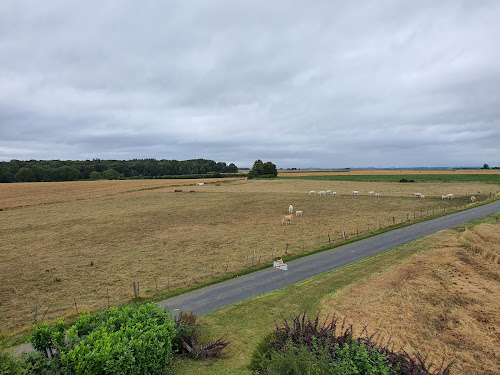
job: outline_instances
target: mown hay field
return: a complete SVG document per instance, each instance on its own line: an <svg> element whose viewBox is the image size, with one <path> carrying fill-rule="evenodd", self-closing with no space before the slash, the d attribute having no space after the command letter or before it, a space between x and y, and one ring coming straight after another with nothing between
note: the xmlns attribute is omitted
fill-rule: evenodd
<svg viewBox="0 0 500 375"><path fill-rule="evenodd" d="M341 291L323 301L323 316L332 311L348 318L351 323L357 322L358 333L366 323L373 333L377 328L386 339L391 337L397 348L403 346L411 353L415 348L429 356L431 361L438 364L443 359L449 362L455 360L453 374L486 374L491 375L500 373L500 313L499 309L500 293L500 225L496 223L485 223L460 233L450 231L440 232L440 240L434 242L428 250L414 256L411 260Z"/></svg>
<svg viewBox="0 0 500 375"><path fill-rule="evenodd" d="M188 180L172 179L168 180L162 179L154 179L150 180L110 180L88 181L64 182L24 183L0 184L0 209L8 209L41 204L47 204L94 198L138 191L180 186L193 185L199 182L210 183L215 183L214 179L198 179ZM235 179L223 179L226 181Z"/></svg>
<svg viewBox="0 0 500 375"><path fill-rule="evenodd" d="M109 299L111 305L126 301L133 296L132 282L140 284L140 295L147 297L170 290L184 288L206 281L261 263L270 262L272 256L284 256L285 248L290 255L313 250L333 242L340 241L343 228L349 238L394 223L451 210L458 204L462 207L469 201L457 199L443 201L440 194L453 193L457 196L477 195L485 197L499 186L481 183L424 183L406 184L355 182L335 182L292 180L251 181L237 180L216 186L212 183L202 186L193 186L195 182L154 180L148 184L143 181L77 182L83 191L79 192L76 183L56 183L58 191L45 201L43 196L52 194L46 183L30 184L6 184L1 187L10 191L9 202L17 202L0 213L0 330L10 332L32 324L37 309L39 319L51 320L72 312L105 308ZM290 205L305 212L303 217L294 218L292 225L282 226L280 221ZM308 190L338 190L340 197L309 196ZM439 198L417 199L409 197L414 190ZM17 188L29 203L25 204L12 193ZM368 190L380 192L381 198L367 197ZM349 194L353 190L359 190L362 195L356 198ZM184 192L174 194L174 186ZM68 186L68 194L64 194L64 186ZM8 206L2 198L1 206Z"/></svg>

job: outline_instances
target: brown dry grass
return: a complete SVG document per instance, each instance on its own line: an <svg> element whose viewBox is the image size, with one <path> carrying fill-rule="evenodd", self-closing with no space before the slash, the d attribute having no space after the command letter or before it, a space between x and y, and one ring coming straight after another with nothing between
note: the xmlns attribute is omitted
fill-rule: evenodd
<svg viewBox="0 0 500 375"><path fill-rule="evenodd" d="M314 176L337 175L390 175L435 174L500 174L500 170L496 169L466 170L382 170L378 169L376 170L351 170L347 171L333 170L313 170L305 172L300 170L293 171L291 170L279 170L277 175L288 175L293 174L293 176Z"/></svg>
<svg viewBox="0 0 500 375"><path fill-rule="evenodd" d="M32 323L34 307L39 305L40 315L49 307L46 318L50 320L75 311L75 299L79 310L92 310L106 307L108 289L112 305L125 301L133 296L132 281L140 282L141 296L152 296L156 291L165 292L169 284L172 289L193 285L195 273L198 281L206 281L218 276L244 268L248 257L250 264L255 250L255 263L271 261L271 255L283 255L287 242L289 253L309 251L327 244L329 233L332 241L340 239L342 227L351 236L358 228L361 233L392 221L393 216L397 224L403 218L441 211L443 207L449 208L458 201L443 201L439 199L415 199L399 196L406 185L386 183L332 182L294 180L252 181L240 180L219 186L180 186L184 193L174 193L171 187L187 181L154 180L149 183L141 181L116 181L97 183L58 183L54 189L47 189L48 184L8 184L9 190L17 187L30 206L0 212L0 327L7 332ZM436 191L468 192L485 189L491 185L470 183L440 184L414 184L425 194ZM306 195L310 189L335 189L341 193L357 189L361 191L374 190L384 192L382 198L354 197L347 195L323 197ZM304 218L294 218L292 225L281 227L280 222L290 203L297 209L304 209ZM56 188L68 186L67 193L62 189L57 195ZM30 194L26 194L25 185L29 185ZM17 202L14 194L10 201Z"/></svg>
<svg viewBox="0 0 500 375"><path fill-rule="evenodd" d="M344 290L324 302L324 311L335 311L339 314L347 317L360 329L358 321L368 325L372 332L379 329L386 338L393 336L398 346L403 345L411 352L416 348L422 353L428 353L435 364L443 359L456 361L453 374L500 374L500 266L496 263L487 261L480 255L463 246L464 236L469 241L478 241L496 249L500 244L500 225L483 224L476 227L472 233L458 233L451 231L440 232L441 243L434 244L434 249L415 256L411 260ZM436 234L429 239L436 241Z"/></svg>
<svg viewBox="0 0 500 375"><path fill-rule="evenodd" d="M219 182L213 179L191 179L183 180L179 179L171 180L157 179L155 180L109 180L66 182L24 183L0 184L0 208L5 209L24 207L34 205L56 203L107 196L136 191L152 189L170 188L180 186L191 186L199 182L212 183ZM223 181L233 180L235 179L226 179Z"/></svg>

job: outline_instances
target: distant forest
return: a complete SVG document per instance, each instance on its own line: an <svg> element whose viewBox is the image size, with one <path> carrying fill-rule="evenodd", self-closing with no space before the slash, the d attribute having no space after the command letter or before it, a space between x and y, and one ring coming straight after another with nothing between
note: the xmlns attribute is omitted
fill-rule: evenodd
<svg viewBox="0 0 500 375"><path fill-rule="evenodd" d="M105 160L95 159L83 161L39 160L31 160L27 161L13 160L9 162L0 162L0 183L19 182L62 181L112 179L172 178L180 178L221 177L225 174L233 174L238 173L238 167L232 163L228 165L224 162L216 162L211 160L197 159L181 161L173 160L137 159L124 161L118 160Z"/></svg>

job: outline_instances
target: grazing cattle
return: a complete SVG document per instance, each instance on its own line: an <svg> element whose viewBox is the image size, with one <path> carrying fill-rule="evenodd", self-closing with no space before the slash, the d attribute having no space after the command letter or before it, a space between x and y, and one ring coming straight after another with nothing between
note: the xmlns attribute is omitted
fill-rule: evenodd
<svg viewBox="0 0 500 375"><path fill-rule="evenodd" d="M448 198L444 195L442 195L441 199L445 199Z"/></svg>
<svg viewBox="0 0 500 375"><path fill-rule="evenodd" d="M326 191L320 191L317 193L321 196L326 196Z"/></svg>
<svg viewBox="0 0 500 375"><path fill-rule="evenodd" d="M296 213L297 218L299 216L301 216L303 215L303 211L301 210L296 210L295 215Z"/></svg>
<svg viewBox="0 0 500 375"><path fill-rule="evenodd" d="M354 196L358 196L359 195L359 191L352 191L352 195Z"/></svg>
<svg viewBox="0 0 500 375"><path fill-rule="evenodd" d="M476 200L475 196L471 196L471 201L473 204Z"/></svg>
<svg viewBox="0 0 500 375"><path fill-rule="evenodd" d="M332 190L326 190L326 193L327 195L332 193Z"/></svg>
<svg viewBox="0 0 500 375"><path fill-rule="evenodd" d="M422 199L425 199L425 195L421 194L423 195L420 195L421 200Z"/></svg>
<svg viewBox="0 0 500 375"><path fill-rule="evenodd" d="M373 196L375 194L374 191L369 191L368 194L369 196Z"/></svg>
<svg viewBox="0 0 500 375"><path fill-rule="evenodd" d="M196 183L197 186L202 186L205 184L201 182L200 183Z"/></svg>
<svg viewBox="0 0 500 375"><path fill-rule="evenodd" d="M174 192L182 192L182 190L180 189L175 189Z"/></svg>
<svg viewBox="0 0 500 375"><path fill-rule="evenodd" d="M314 195L315 193L315 191L309 191L308 195L309 194L310 195Z"/></svg>
<svg viewBox="0 0 500 375"><path fill-rule="evenodd" d="M375 197L380 197L380 194L379 193L375 193Z"/></svg>
<svg viewBox="0 0 500 375"><path fill-rule="evenodd" d="M453 199L454 195L452 194L447 194L446 197L448 199Z"/></svg>
<svg viewBox="0 0 500 375"><path fill-rule="evenodd" d="M293 207L294 206L290 205L288 210L289 212L289 214L293 214Z"/></svg>
<svg viewBox="0 0 500 375"><path fill-rule="evenodd" d="M282 220L282 225L286 225L291 224L293 215L289 214L290 215L285 215Z"/></svg>
<svg viewBox="0 0 500 375"><path fill-rule="evenodd" d="M338 195L337 192L332 192L332 196L337 196Z"/></svg>
<svg viewBox="0 0 500 375"><path fill-rule="evenodd" d="M422 194L423 193L412 193L412 196L418 198L420 198Z"/></svg>

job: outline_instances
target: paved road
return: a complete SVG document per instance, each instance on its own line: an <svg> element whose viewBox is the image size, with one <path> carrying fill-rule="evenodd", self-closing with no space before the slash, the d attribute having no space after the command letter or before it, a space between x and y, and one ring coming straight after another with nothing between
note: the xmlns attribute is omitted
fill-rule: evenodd
<svg viewBox="0 0 500 375"><path fill-rule="evenodd" d="M288 263L288 272L271 268L258 271L181 295L159 302L161 307L174 309L174 314L180 310L189 310L200 316L247 298L272 291L301 281L383 251L431 234L441 230L450 228L500 211L500 200L486 205L423 222L388 232L326 251L292 261Z"/></svg>

